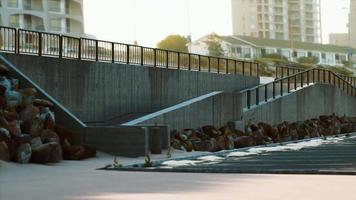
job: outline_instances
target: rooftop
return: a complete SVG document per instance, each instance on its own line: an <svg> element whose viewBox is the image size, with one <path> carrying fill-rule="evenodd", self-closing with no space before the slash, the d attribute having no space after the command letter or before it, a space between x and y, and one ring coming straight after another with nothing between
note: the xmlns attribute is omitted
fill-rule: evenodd
<svg viewBox="0 0 356 200"><path fill-rule="evenodd" d="M289 40L281 40L271 39L259 38L247 36L220 36L221 39L233 45L239 46L242 45L250 45L258 47L265 47L286 48L290 48L291 46L291 41ZM308 50L315 51L331 52L342 53L347 53L350 47L344 46L339 46L327 44L311 43L305 42L293 41L293 48L298 49ZM353 52L356 52L356 49L353 49Z"/></svg>

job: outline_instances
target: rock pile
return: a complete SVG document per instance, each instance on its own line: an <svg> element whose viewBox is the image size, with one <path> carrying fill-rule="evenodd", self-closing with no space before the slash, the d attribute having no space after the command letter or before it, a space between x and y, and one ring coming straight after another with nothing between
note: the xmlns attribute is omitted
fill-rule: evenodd
<svg viewBox="0 0 356 200"><path fill-rule="evenodd" d="M77 160L95 156L96 154L96 149L85 145L73 145L72 134L63 127L55 123L55 115L53 111L53 105L50 101L36 98L37 91L33 88L19 88L19 80L8 76L10 70L5 66L0 64L0 160L13 161L20 163L26 163L30 162L37 163L53 163L58 162L63 159Z"/></svg>
<svg viewBox="0 0 356 200"><path fill-rule="evenodd" d="M236 130L234 122L230 122L219 129L213 126L206 126L196 129L186 129L181 132L174 130L171 134L171 146L176 149L188 151L208 151L212 152L237 148L268 144L271 143L277 143L297 140L324 136L328 136L354 132L356 132L356 117L339 117L334 114L330 116L321 116L317 119L312 119L304 121L292 123L286 122L273 126L266 123L250 124L246 126L244 131Z"/></svg>

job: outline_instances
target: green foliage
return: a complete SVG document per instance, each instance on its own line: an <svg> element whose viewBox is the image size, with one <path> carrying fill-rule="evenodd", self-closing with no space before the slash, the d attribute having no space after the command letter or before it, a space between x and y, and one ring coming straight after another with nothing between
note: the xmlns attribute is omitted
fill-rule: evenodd
<svg viewBox="0 0 356 200"><path fill-rule="evenodd" d="M289 60L284 56L276 53L272 53L274 54L266 54L262 55L262 58L266 58L285 61Z"/></svg>
<svg viewBox="0 0 356 200"><path fill-rule="evenodd" d="M312 57L301 57L297 59L298 63L307 64L318 64L319 62L319 58L314 56L310 56Z"/></svg>
<svg viewBox="0 0 356 200"><path fill-rule="evenodd" d="M253 61L259 64L259 74L262 76L273 77L274 75L274 71L270 70L268 66L270 65L274 65L274 62L272 62L268 59L258 58L260 59L256 59Z"/></svg>
<svg viewBox="0 0 356 200"><path fill-rule="evenodd" d="M224 55L224 51L221 46L221 41L219 37L216 33L210 33L212 34L208 35L206 40L205 41L205 42L208 47L209 55L212 56L219 57L223 57Z"/></svg>
<svg viewBox="0 0 356 200"><path fill-rule="evenodd" d="M349 71L347 68L343 67L327 66L326 68L335 73L347 76L353 76L353 72Z"/></svg>
<svg viewBox="0 0 356 200"><path fill-rule="evenodd" d="M182 52L188 52L188 48L187 45L189 41L184 37L180 35L169 35L164 39L160 41L157 45L158 48Z"/></svg>

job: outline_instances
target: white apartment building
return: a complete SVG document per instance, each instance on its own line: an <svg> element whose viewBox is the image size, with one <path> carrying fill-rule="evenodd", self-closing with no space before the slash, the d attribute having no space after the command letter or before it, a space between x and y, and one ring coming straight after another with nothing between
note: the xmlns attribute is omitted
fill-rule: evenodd
<svg viewBox="0 0 356 200"><path fill-rule="evenodd" d="M237 35L257 37L271 39L287 40L291 39L295 41L321 43L321 31L320 0L231 0L232 8L232 17L233 35Z"/></svg>
<svg viewBox="0 0 356 200"><path fill-rule="evenodd" d="M0 25L5 26L41 31L66 34L77 36L81 36L84 34L83 13L83 0L0 0Z"/></svg>
<svg viewBox="0 0 356 200"><path fill-rule="evenodd" d="M293 41L258 38L249 36L219 36L220 44L224 52L224 56L229 58L251 60L262 57L267 54L277 54L287 58L290 61L296 61L302 57L317 57L321 65L339 66L343 66L344 63L349 61L349 57L348 53L349 47L344 46L328 45ZM189 48L192 54L193 53L209 55L209 51L206 43L207 35L189 44ZM354 48L353 52L356 52Z"/></svg>

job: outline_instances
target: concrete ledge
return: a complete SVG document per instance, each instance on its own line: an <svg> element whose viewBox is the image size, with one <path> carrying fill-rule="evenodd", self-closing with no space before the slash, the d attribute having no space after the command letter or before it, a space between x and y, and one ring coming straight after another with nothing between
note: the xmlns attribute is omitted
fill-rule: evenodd
<svg viewBox="0 0 356 200"><path fill-rule="evenodd" d="M118 156L133 157L138 157L147 155L148 151L148 136L147 129L139 127L85 127L84 142L87 144L95 146L98 150Z"/></svg>

